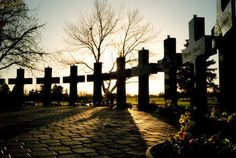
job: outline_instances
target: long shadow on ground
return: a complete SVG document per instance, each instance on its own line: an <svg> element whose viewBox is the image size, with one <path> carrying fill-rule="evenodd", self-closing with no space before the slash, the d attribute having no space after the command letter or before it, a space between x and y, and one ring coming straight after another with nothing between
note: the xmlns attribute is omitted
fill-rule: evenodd
<svg viewBox="0 0 236 158"><path fill-rule="evenodd" d="M102 107L90 108L92 107L36 107L19 110L20 111L2 112L0 114L0 138L6 142L9 140L17 138L17 141L23 142L25 148L31 149L27 153L34 157L40 157L40 155L47 156L55 156L59 157L67 156L94 157L98 156L111 157L145 157L145 152L147 148L142 134L137 127L133 119L128 110L117 111ZM34 140L20 139L23 134L30 135L29 139L33 139ZM35 145L43 147L44 151L38 151L35 149ZM38 131L42 134L37 135ZM44 138L42 135L49 136Z"/></svg>
<svg viewBox="0 0 236 158"><path fill-rule="evenodd" d="M105 156L110 157L114 157L115 154L117 158L118 157L145 157L145 153L147 146L144 140L141 132L140 132L128 110L124 110L118 111L114 110L110 110L107 108L97 108L99 109L90 115L90 116L76 121L75 124L82 125L87 122L93 122L90 129L88 131L87 129L88 135L95 133L97 134L90 136L86 136L84 137L95 142L87 145L89 147L93 147L95 143L103 144L107 147L105 150L97 150L97 152Z"/></svg>
<svg viewBox="0 0 236 158"><path fill-rule="evenodd" d="M2 138L13 137L21 134L36 128L41 128L39 127L45 126L53 122L57 122L61 120L71 116L76 115L85 111L89 109L80 109L77 107L62 107L64 108L57 106L59 107L34 107L25 109L11 110L10 112L10 110L3 112L0 113L0 138Z"/></svg>

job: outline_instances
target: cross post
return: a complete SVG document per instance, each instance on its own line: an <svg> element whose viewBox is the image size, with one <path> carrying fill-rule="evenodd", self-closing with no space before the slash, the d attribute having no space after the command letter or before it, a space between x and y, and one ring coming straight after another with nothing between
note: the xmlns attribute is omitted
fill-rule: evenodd
<svg viewBox="0 0 236 158"><path fill-rule="evenodd" d="M174 38L170 38L169 34L167 38L167 39L164 40L164 52L163 65L164 77L164 81L165 89L164 98L166 103L171 105L172 106L177 106L177 87L176 74L177 68L182 62L180 59L182 58L180 53L176 53L176 39Z"/></svg>
<svg viewBox="0 0 236 158"><path fill-rule="evenodd" d="M138 106L139 110L143 110L144 108L144 106L148 106L149 104L149 73L147 72L143 72L145 73L139 74L138 79L138 93L139 91L138 98ZM142 49L144 50L139 51L139 67L144 67L149 64L149 52L150 51Z"/></svg>
<svg viewBox="0 0 236 158"><path fill-rule="evenodd" d="M118 58L117 59L117 69L116 73L117 83L117 94L116 99L117 107L118 109L122 109L126 108L126 77L128 77L128 74L126 73L125 66L125 57L120 57Z"/></svg>
<svg viewBox="0 0 236 158"><path fill-rule="evenodd" d="M92 81L93 83L93 105L97 106L97 105L101 104L102 100L102 80L103 82L102 77L102 64L101 62L97 62L95 63L94 64L94 74L92 75L87 75L87 81L90 82Z"/></svg>

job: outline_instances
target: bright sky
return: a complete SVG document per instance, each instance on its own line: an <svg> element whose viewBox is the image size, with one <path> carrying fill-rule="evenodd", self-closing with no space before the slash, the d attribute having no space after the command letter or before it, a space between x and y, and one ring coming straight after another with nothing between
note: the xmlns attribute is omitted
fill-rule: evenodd
<svg viewBox="0 0 236 158"><path fill-rule="evenodd" d="M216 0L110 0L109 2L115 5L120 4L126 7L133 9L137 8L146 21L151 23L156 31L160 32L157 42L150 47L142 46L158 55L150 60L155 61L162 59L163 55L163 40L169 35L177 39L177 52L181 52L184 47L185 39L189 39L188 32L188 23L196 13L198 17L205 17L205 25L206 34L210 34L211 29L215 23L216 19ZM64 48L66 35L64 30L66 22L73 22L77 21L81 13L89 10L93 4L93 0L26 0L27 5L31 8L37 8L37 16L41 22L46 24L42 32L42 44L46 50L51 51L59 50ZM159 75L155 75L155 80L150 79L150 94L157 94L164 91L164 85L163 74L159 72ZM69 75L69 66L59 70L53 67L54 76L62 75L65 76ZM137 83L127 85L127 92L132 94L137 93ZM78 91L92 92L92 88L88 88L85 83L78 83ZM6 76L15 77L17 71L15 70ZM42 74L36 77L41 77L44 75Z"/></svg>

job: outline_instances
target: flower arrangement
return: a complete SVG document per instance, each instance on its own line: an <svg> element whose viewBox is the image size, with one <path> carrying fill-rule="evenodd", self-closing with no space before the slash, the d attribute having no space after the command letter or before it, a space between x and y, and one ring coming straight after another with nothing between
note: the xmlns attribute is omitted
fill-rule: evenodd
<svg viewBox="0 0 236 158"><path fill-rule="evenodd" d="M193 121L192 116L190 112L184 112L180 117L179 122L180 126L180 130L173 136L169 139L154 147L151 152L154 158L191 158L208 157L216 157L235 158L236 156L236 144L234 143L229 139L220 133L214 134L215 135L210 135L204 134L195 136L194 134L193 136L193 132L195 125L195 121ZM229 121L233 119L234 115L223 115L228 117L224 119L227 121L228 120Z"/></svg>

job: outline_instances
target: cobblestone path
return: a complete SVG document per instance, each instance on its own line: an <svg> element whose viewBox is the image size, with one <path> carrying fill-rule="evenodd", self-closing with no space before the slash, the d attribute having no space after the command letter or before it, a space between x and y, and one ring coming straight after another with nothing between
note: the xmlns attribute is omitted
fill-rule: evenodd
<svg viewBox="0 0 236 158"><path fill-rule="evenodd" d="M36 107L28 107L21 110L8 112L0 112L0 157L7 157L11 158L18 157L41 157L64 158L81 158L85 157L92 158L126 158L133 157L137 158L145 157L145 152L148 147L165 139L171 134L175 133L175 128L160 119L157 113L149 113L132 110L121 110L123 111L110 110L104 107L98 107L94 108L90 107L72 107L66 106L40 107L34 106Z"/></svg>

